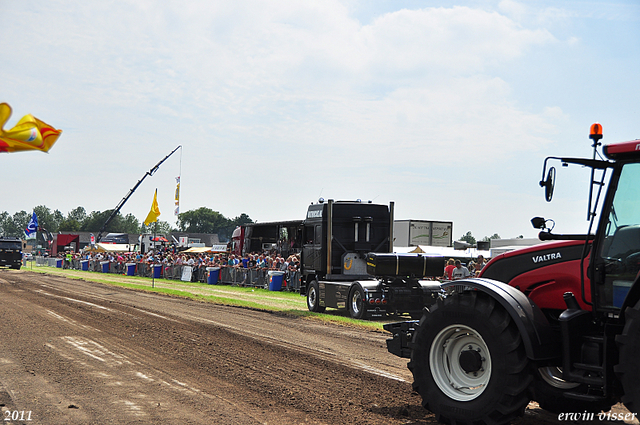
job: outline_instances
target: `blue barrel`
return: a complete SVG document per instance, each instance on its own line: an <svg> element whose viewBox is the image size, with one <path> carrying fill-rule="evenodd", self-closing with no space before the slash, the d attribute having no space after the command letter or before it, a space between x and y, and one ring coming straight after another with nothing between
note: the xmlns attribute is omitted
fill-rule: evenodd
<svg viewBox="0 0 640 425"><path fill-rule="evenodd" d="M89 263L89 261L87 260L82 260L81 263L81 270L84 271L88 271Z"/></svg>
<svg viewBox="0 0 640 425"><path fill-rule="evenodd" d="M101 268L102 273L109 273L109 261L102 261L104 262L100 262Z"/></svg>
<svg viewBox="0 0 640 425"><path fill-rule="evenodd" d="M153 265L153 277L156 278L160 278L161 276L162 269L162 265L160 264L156 265Z"/></svg>
<svg viewBox="0 0 640 425"><path fill-rule="evenodd" d="M281 291L284 276L284 272L280 271L270 271L268 272L269 278L269 290L272 291Z"/></svg>
<svg viewBox="0 0 640 425"><path fill-rule="evenodd" d="M136 263L126 263L126 271L127 276L133 276L135 275L136 267Z"/></svg>
<svg viewBox="0 0 640 425"><path fill-rule="evenodd" d="M218 267L207 267L206 269L208 273L208 276L207 283L211 285L214 285L218 283L220 272L220 268Z"/></svg>
<svg viewBox="0 0 640 425"><path fill-rule="evenodd" d="M62 268L63 263L63 259L56 259L56 268Z"/></svg>

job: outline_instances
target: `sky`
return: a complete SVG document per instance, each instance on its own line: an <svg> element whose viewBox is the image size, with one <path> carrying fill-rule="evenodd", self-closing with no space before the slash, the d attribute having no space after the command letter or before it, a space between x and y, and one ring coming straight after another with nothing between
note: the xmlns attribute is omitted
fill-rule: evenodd
<svg viewBox="0 0 640 425"><path fill-rule="evenodd" d="M152 177L147 177L120 211L144 221L157 188L161 219L175 225L174 204L175 178L181 176L180 212L206 207L232 218L245 213L258 222L304 219L308 204L323 199L394 202L396 219L453 221L454 240L470 231L477 239L497 233L503 238L537 236L529 221L534 215L554 219L558 233L579 233L587 230L588 173L576 167L559 169L553 203L547 203L539 183L545 156L592 156L589 125L601 122L606 143L640 139L638 98L640 94L640 4L637 0L589 1L506 0L496 1L326 0L319 1L160 1L0 0L0 100L14 108L6 130L28 113L64 132L49 152L0 153L0 211L15 212L43 205L66 214L80 205L89 212L113 209L152 167L180 145Z"/></svg>

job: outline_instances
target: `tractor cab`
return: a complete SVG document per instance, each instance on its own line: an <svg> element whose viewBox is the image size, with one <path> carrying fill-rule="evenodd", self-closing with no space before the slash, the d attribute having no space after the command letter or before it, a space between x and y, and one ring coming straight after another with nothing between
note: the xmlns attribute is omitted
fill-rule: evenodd
<svg viewBox="0 0 640 425"><path fill-rule="evenodd" d="M618 315L633 284L640 272L640 183L640 140L603 145L604 159L598 150L602 136L602 126L597 123L592 125L590 137L593 141L593 155L592 159L582 158L568 158L548 157L544 162L543 177L539 185L545 189L545 197L548 202L552 200L556 178L556 171L554 167L547 168L548 160L559 160L563 166L574 164L591 168L591 182L589 196L587 218L589 222L589 231L583 235L561 235L552 233L546 224L551 221L538 216L532 219L533 226L541 230L539 237L543 240L585 240L582 259L590 258L588 272L581 272L582 282L579 295L582 302L598 311L611 316ZM592 230L596 225L597 211L604 188L607 188L597 226L597 231L592 234ZM638 288L632 295L626 305L634 305L640 295ZM580 261L583 265L588 262Z"/></svg>

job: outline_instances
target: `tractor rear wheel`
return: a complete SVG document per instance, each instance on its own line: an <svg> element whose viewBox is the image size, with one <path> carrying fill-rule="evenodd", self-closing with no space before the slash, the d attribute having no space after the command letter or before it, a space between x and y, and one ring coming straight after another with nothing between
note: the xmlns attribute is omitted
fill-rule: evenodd
<svg viewBox="0 0 640 425"><path fill-rule="evenodd" d="M638 301L634 307L628 307L625 311L625 325L621 334L616 337L616 341L619 351L619 363L613 368L623 387L624 393L622 401L629 411L636 414L640 414L640 384L640 363L637 358L640 348L640 301Z"/></svg>
<svg viewBox="0 0 640 425"><path fill-rule="evenodd" d="M439 301L424 314L414 334L412 355L409 367L414 377L413 389L421 395L423 407L435 413L437 421L454 424L505 424L522 415L529 401L528 389L532 382L532 376L521 336L516 325L506 310L487 294L476 292L467 292L449 296Z"/></svg>

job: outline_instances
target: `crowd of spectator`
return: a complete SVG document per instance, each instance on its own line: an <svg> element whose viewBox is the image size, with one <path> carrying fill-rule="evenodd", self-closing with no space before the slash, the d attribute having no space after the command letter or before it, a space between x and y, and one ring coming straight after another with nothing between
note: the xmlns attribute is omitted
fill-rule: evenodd
<svg viewBox="0 0 640 425"><path fill-rule="evenodd" d="M203 271L207 268L212 267L259 270L267 271L274 270L284 272L288 274L298 271L300 267L300 261L299 254L290 255L286 258L275 252L267 252L246 254L242 257L238 257L234 254L220 253L197 253L177 252L167 249L144 254L137 252L76 252L68 251L64 253L59 253L58 257L64 259L63 268L71 268L80 261L85 260L96 262L108 262L115 265L115 269L123 272L127 264L133 263L151 266L160 264L165 271L174 266L191 266L194 277L198 275L198 271Z"/></svg>

